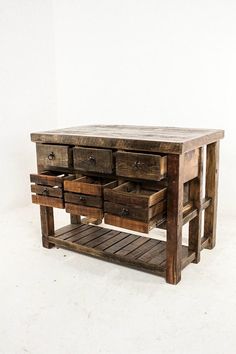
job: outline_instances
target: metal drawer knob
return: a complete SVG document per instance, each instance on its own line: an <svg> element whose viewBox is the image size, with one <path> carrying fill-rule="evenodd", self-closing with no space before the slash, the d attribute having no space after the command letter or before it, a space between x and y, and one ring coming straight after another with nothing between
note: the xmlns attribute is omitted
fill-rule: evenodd
<svg viewBox="0 0 236 354"><path fill-rule="evenodd" d="M90 157L89 155L88 161L92 164L96 164L96 158L95 157L91 155Z"/></svg>
<svg viewBox="0 0 236 354"><path fill-rule="evenodd" d="M80 201L85 202L86 200L87 199L83 196L80 196L79 199Z"/></svg>
<svg viewBox="0 0 236 354"><path fill-rule="evenodd" d="M55 155L52 151L48 156L48 160L54 160L55 159Z"/></svg>
<svg viewBox="0 0 236 354"><path fill-rule="evenodd" d="M121 211L121 216L125 216L129 215L129 210L125 208L124 207Z"/></svg>
<svg viewBox="0 0 236 354"><path fill-rule="evenodd" d="M141 169L142 163L139 161L135 161L133 166L134 166L135 169Z"/></svg>
<svg viewBox="0 0 236 354"><path fill-rule="evenodd" d="M42 192L43 195L48 195L49 193L48 189L46 188L44 188L44 190Z"/></svg>

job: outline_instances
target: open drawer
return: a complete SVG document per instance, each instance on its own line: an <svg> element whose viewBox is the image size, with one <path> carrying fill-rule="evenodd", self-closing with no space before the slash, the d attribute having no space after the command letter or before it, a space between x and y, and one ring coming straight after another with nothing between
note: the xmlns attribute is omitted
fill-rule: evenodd
<svg viewBox="0 0 236 354"><path fill-rule="evenodd" d="M32 184L31 187L32 197L32 203L38 204L50 207L60 208L64 208L63 184L65 180L70 180L74 178L74 175L51 171L46 171L39 174L30 174L30 180Z"/></svg>
<svg viewBox="0 0 236 354"><path fill-rule="evenodd" d="M104 219L105 223L141 232L148 233L151 228L155 227L156 224L164 220L166 213L166 188L162 188L158 190L149 189L145 184L145 188L141 183L126 182L112 189L108 189L104 190L104 210L105 214Z"/></svg>
<svg viewBox="0 0 236 354"><path fill-rule="evenodd" d="M97 178L84 176L76 179L70 180L66 180L64 183L64 191L65 207L66 211L73 214L86 216L91 218L102 219L103 217L103 196L104 190L117 186L117 181L101 178Z"/></svg>

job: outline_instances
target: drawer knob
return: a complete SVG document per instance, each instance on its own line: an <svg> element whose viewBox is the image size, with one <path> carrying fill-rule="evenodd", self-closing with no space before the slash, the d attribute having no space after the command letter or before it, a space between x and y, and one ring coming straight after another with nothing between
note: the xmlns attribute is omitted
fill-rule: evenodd
<svg viewBox="0 0 236 354"><path fill-rule="evenodd" d="M46 188L44 188L44 190L42 192L43 195L48 195L49 193L48 189Z"/></svg>
<svg viewBox="0 0 236 354"><path fill-rule="evenodd" d="M139 161L135 161L133 166L134 166L135 169L141 169L141 168L143 164Z"/></svg>
<svg viewBox="0 0 236 354"><path fill-rule="evenodd" d="M80 196L79 199L80 201L85 202L86 200L87 199L83 196Z"/></svg>
<svg viewBox="0 0 236 354"><path fill-rule="evenodd" d="M89 155L88 161L92 164L96 164L96 158L95 157L91 155L90 157Z"/></svg>
<svg viewBox="0 0 236 354"><path fill-rule="evenodd" d="M50 160L54 160L55 159L55 155L52 151L48 156L49 161Z"/></svg>
<svg viewBox="0 0 236 354"><path fill-rule="evenodd" d="M121 212L121 216L125 216L129 215L129 210L125 208L122 208Z"/></svg>

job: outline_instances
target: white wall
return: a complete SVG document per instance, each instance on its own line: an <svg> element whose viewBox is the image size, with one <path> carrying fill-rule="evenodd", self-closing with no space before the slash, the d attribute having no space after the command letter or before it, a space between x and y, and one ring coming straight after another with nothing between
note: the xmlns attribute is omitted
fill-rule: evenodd
<svg viewBox="0 0 236 354"><path fill-rule="evenodd" d="M0 125L1 129L0 144L0 151L1 171L0 175L1 197L0 210L5 211L14 207L23 206L30 203L29 173L35 170L35 150L34 144L30 142L30 132L47 128L52 128L57 124L56 117L56 101L53 33L52 26L52 8L50 0L33 1L25 0L0 0Z"/></svg>
<svg viewBox="0 0 236 354"><path fill-rule="evenodd" d="M236 154L235 132L233 126L236 115L235 99L236 95L236 2L228 0L202 0L198 1L152 0L129 0L117 1L105 0L101 1L93 0L53 0L58 97L58 114L60 126L72 126L81 124L98 123L154 124L159 125L219 128L226 129L226 138L222 144L220 191L220 200L221 212L235 213L236 188L231 176L236 174L235 162Z"/></svg>

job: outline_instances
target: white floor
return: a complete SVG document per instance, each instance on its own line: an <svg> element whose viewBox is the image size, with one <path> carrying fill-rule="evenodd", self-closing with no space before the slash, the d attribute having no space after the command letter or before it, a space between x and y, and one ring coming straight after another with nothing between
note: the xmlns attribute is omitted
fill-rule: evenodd
<svg viewBox="0 0 236 354"><path fill-rule="evenodd" d="M219 217L217 246L213 251L203 250L200 265L191 264L182 272L182 282L176 286L167 285L163 278L102 261L65 250L55 248L48 250L41 247L38 207L32 206L1 216L0 287L0 354L19 354L23 353L42 354L140 354L169 354L176 353L193 354L236 354L236 220ZM62 212L60 224L65 224L68 219Z"/></svg>

